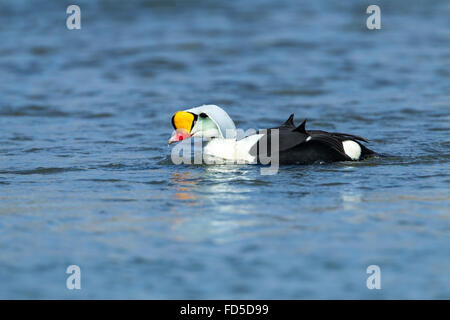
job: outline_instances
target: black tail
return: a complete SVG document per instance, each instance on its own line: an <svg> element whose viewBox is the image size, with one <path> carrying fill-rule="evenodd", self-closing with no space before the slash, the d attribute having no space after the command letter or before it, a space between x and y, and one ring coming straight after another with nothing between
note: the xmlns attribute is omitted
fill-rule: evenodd
<svg viewBox="0 0 450 320"><path fill-rule="evenodd" d="M363 159L371 158L370 157L378 156L378 154L372 150L363 145L364 144L359 143L360 146L362 151L361 157L361 161Z"/></svg>

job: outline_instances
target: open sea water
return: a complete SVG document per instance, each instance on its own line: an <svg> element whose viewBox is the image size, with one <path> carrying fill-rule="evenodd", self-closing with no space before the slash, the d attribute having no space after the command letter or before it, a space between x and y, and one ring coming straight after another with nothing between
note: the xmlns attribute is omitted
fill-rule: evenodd
<svg viewBox="0 0 450 320"><path fill-rule="evenodd" d="M446 0L418 1L376 1L381 9L381 30L366 29L368 1L249 1L160 1L1 1L0 7L0 298L213 299L335 299L450 298L450 2ZM385 156L365 161L282 167L277 175L263 176L255 165L173 165L167 141L172 132L171 117L174 112L205 103L222 106L242 129L278 126L295 112L297 123L307 117L307 128L353 133L370 139L369 147ZM81 30L66 29L66 7L72 3L81 7ZM81 267L81 290L66 289L66 269L70 264ZM381 270L381 290L369 290L366 285L368 265L378 265Z"/></svg>

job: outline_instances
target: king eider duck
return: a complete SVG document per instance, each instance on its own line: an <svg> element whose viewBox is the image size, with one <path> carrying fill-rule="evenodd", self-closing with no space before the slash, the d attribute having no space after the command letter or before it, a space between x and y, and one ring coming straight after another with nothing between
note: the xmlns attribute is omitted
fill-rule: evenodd
<svg viewBox="0 0 450 320"><path fill-rule="evenodd" d="M356 135L318 130L306 130L306 119L298 127L294 123L294 113L280 126L260 131L241 139L237 139L237 130L233 121L223 109L215 105L204 105L190 109L176 112L172 118L172 124L175 130L169 140L169 144L195 137L202 137L206 142L203 146L203 154L209 156L230 161L237 161L249 163L261 163L263 149L266 155L271 155L278 150L279 164L309 164L322 162L357 161L376 155L376 153L364 146L362 142L369 142L365 139ZM272 143L276 138L278 143L277 150L274 149Z"/></svg>

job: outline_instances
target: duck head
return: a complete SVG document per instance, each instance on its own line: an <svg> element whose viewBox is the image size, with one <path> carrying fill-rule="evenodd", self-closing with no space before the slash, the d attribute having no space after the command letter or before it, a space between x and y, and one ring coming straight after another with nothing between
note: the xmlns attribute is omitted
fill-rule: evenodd
<svg viewBox="0 0 450 320"><path fill-rule="evenodd" d="M175 130L168 142L169 144L188 139L192 137L199 137L209 139L217 138L220 139L236 139L236 129L233 121L223 109L215 105L204 105L199 107L198 107L176 112L172 117L172 124Z"/></svg>

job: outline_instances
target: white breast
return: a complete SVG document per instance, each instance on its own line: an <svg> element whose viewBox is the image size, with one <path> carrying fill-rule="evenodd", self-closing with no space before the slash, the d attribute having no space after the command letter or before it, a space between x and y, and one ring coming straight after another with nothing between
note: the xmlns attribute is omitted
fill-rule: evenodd
<svg viewBox="0 0 450 320"><path fill-rule="evenodd" d="M216 138L211 140L203 149L203 154L207 156L211 156L223 159L237 163L256 163L256 158L249 153L250 150L257 142L263 135L261 134L256 134L244 138L237 141L233 139L226 139Z"/></svg>

